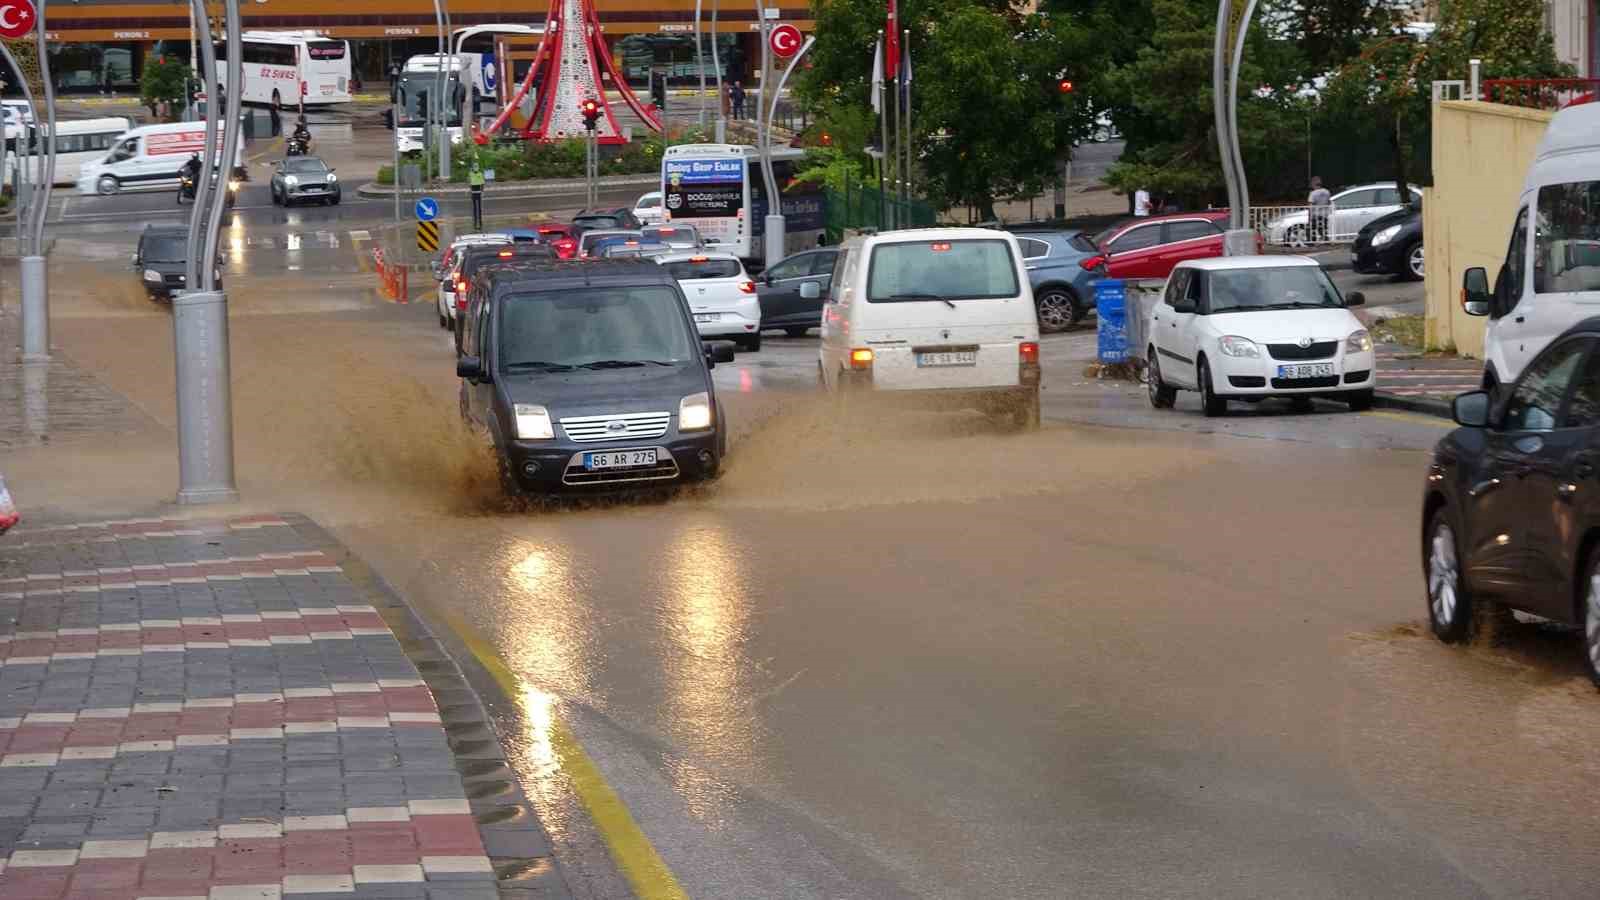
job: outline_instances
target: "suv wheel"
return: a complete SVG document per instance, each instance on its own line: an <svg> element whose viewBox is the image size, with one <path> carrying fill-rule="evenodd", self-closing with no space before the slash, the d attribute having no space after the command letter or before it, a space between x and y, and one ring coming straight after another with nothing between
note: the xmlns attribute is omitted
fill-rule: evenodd
<svg viewBox="0 0 1600 900"><path fill-rule="evenodd" d="M1406 251L1404 259L1404 268L1401 274L1406 280L1417 281L1423 280L1425 276L1425 253L1423 243L1419 240L1410 246Z"/></svg>
<svg viewBox="0 0 1600 900"><path fill-rule="evenodd" d="M1429 523L1424 551L1425 556L1424 569L1426 579L1429 622L1434 635L1446 643L1458 643L1470 638L1473 601L1466 589L1461 576L1457 541L1445 507L1440 507L1433 515Z"/></svg>
<svg viewBox="0 0 1600 900"><path fill-rule="evenodd" d="M1048 288L1036 298L1039 329L1044 333L1058 333L1077 323L1083 316L1070 292L1060 288Z"/></svg>
<svg viewBox="0 0 1600 900"><path fill-rule="evenodd" d="M1583 644L1585 668L1593 682L1600 687L1600 547L1591 552L1585 571L1585 581L1581 588L1583 603L1581 619L1583 626Z"/></svg>

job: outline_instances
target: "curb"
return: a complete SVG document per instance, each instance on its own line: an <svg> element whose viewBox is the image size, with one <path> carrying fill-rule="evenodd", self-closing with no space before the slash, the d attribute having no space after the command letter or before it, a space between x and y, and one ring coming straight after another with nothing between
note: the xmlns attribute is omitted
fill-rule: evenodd
<svg viewBox="0 0 1600 900"><path fill-rule="evenodd" d="M512 198L579 193L585 190L586 182L582 179L543 179L527 182L494 187L485 186L484 195L504 198ZM598 179L596 183L599 189L659 184L660 178L657 174L642 175L609 176ZM422 195L467 196L471 193L468 186L450 186L426 188L419 191L401 190L402 196L413 194ZM396 189L392 186L368 182L356 188L357 194L364 197L389 198L394 196Z"/></svg>
<svg viewBox="0 0 1600 900"><path fill-rule="evenodd" d="M1374 406L1378 407L1408 411L1448 419L1453 419L1451 402L1429 398L1399 396L1379 391L1374 394Z"/></svg>

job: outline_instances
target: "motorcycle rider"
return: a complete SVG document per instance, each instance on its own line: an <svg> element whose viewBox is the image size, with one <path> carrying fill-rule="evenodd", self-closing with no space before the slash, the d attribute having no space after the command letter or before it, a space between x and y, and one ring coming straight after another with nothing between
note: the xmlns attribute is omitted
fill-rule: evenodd
<svg viewBox="0 0 1600 900"><path fill-rule="evenodd" d="M298 142L301 153L306 153L309 149L311 137L305 116L302 114L297 121L296 126L291 138L291 142Z"/></svg>
<svg viewBox="0 0 1600 900"><path fill-rule="evenodd" d="M201 168L201 162L199 153L194 153L189 160L185 162L179 171L180 181L180 193L184 196L193 197Z"/></svg>

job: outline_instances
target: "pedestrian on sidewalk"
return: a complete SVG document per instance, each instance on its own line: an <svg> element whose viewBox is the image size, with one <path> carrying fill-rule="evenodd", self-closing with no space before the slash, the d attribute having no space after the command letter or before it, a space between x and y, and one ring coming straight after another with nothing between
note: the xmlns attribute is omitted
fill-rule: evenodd
<svg viewBox="0 0 1600 900"><path fill-rule="evenodd" d="M1310 180L1311 191L1308 197L1309 211L1310 241L1316 243L1325 243L1330 240L1329 225L1331 210L1331 192L1323 186L1322 180L1317 176L1313 176Z"/></svg>
<svg viewBox="0 0 1600 900"><path fill-rule="evenodd" d="M480 233L483 229L482 207L485 178L478 156L475 152L472 157L468 176L472 207L474 230Z"/></svg>
<svg viewBox="0 0 1600 900"><path fill-rule="evenodd" d="M1134 208L1133 213L1135 217L1149 217L1152 212L1151 194L1145 189L1141 188L1136 190L1134 198Z"/></svg>
<svg viewBox="0 0 1600 900"><path fill-rule="evenodd" d="M734 119L739 120L744 118L744 114L746 99L746 92L741 81L735 81L730 91L730 98L732 106Z"/></svg>
<svg viewBox="0 0 1600 900"><path fill-rule="evenodd" d="M387 71L389 86L389 102L392 104L396 102L401 71L399 64L392 60Z"/></svg>

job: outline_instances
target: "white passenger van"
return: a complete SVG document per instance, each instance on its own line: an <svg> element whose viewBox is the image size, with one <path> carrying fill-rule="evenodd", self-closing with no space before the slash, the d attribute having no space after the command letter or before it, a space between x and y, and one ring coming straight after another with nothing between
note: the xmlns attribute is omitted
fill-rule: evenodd
<svg viewBox="0 0 1600 900"><path fill-rule="evenodd" d="M1464 274L1462 301L1466 313L1489 316L1484 349L1484 386L1491 389L1514 380L1528 362L1553 339L1581 320L1600 313L1600 102L1564 108L1553 117L1527 174L1506 255L1491 288L1484 268L1469 268Z"/></svg>
<svg viewBox="0 0 1600 900"><path fill-rule="evenodd" d="M202 151L205 143L205 123L201 121L142 126L126 132L103 158L82 162L76 185L78 193L110 195L129 190L152 190L177 187L180 169L191 156ZM243 143L242 139L236 152L235 169L243 165ZM221 142L221 129L219 124L217 141Z"/></svg>
<svg viewBox="0 0 1600 900"><path fill-rule="evenodd" d="M133 127L132 121L125 117L107 117L85 120L59 121L57 125L55 184L71 185L77 182L82 163L101 159L123 134ZM6 129L5 148L4 179L8 185L12 181L19 143L23 141L20 128ZM46 150L41 134L49 132L46 127L33 132L32 147L24 147L33 159ZM31 161L29 173L35 171L36 161Z"/></svg>
<svg viewBox="0 0 1600 900"><path fill-rule="evenodd" d="M1019 428L1037 427L1039 414L1039 345L1034 300L1016 239L1007 232L969 228L930 228L887 232L849 239L840 249L822 319L820 369L823 388L832 391L870 390L938 393L945 401L1011 416ZM804 285L802 297L820 290L816 285Z"/></svg>

